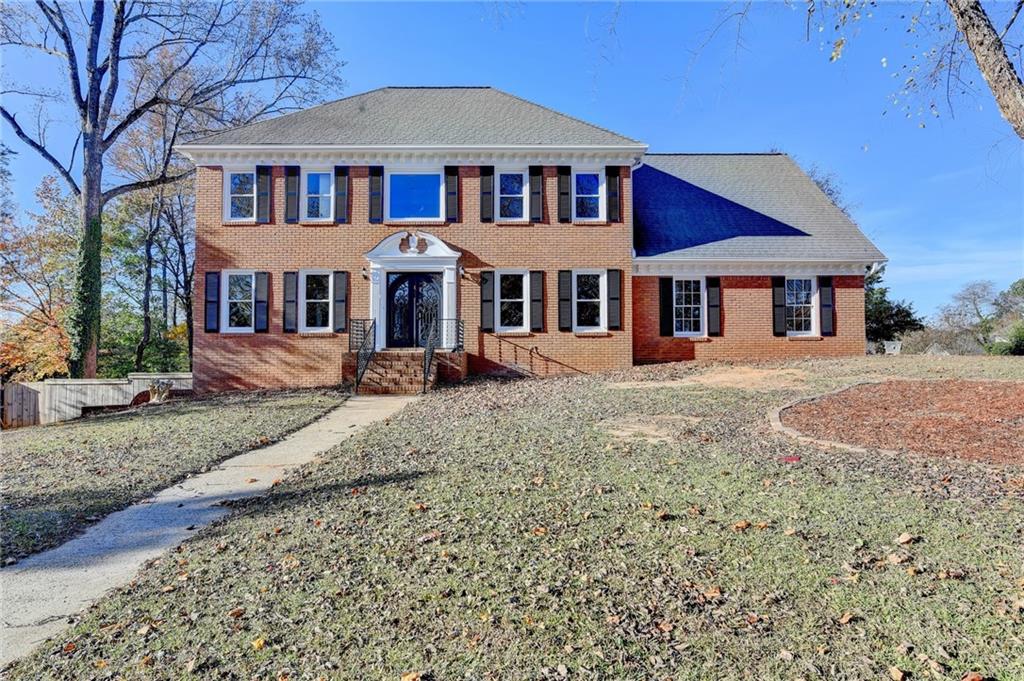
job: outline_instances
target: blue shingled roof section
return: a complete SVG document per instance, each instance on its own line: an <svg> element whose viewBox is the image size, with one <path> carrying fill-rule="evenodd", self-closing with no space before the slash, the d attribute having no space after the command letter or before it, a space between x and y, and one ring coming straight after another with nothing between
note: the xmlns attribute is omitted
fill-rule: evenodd
<svg viewBox="0 0 1024 681"><path fill-rule="evenodd" d="M634 172L634 246L637 256L646 257L743 236L809 236L807 233L748 207L697 186L646 164Z"/></svg>

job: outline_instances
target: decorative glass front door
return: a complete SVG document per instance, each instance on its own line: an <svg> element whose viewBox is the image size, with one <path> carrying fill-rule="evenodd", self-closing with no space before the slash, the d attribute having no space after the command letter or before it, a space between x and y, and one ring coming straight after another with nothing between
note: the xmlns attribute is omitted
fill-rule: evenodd
<svg viewBox="0 0 1024 681"><path fill-rule="evenodd" d="M422 347L426 345L429 333L432 328L437 332L441 310L442 280L442 273L388 273L387 278L387 346L392 348L413 347Z"/></svg>

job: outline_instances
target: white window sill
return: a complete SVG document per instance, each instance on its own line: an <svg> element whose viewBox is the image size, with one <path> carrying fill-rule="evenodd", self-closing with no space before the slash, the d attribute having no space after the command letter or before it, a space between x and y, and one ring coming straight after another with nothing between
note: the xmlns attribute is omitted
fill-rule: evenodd
<svg viewBox="0 0 1024 681"><path fill-rule="evenodd" d="M687 341L692 342L710 342L711 338L705 335L678 335L673 336L678 339Z"/></svg>
<svg viewBox="0 0 1024 681"><path fill-rule="evenodd" d="M498 337L528 337L533 335L531 331L523 329L514 330L510 329L508 330L495 330L494 335Z"/></svg>
<svg viewBox="0 0 1024 681"><path fill-rule="evenodd" d="M220 333L225 334L242 334L240 335L249 334L255 334L254 329L250 328L243 329L227 328L220 329Z"/></svg>
<svg viewBox="0 0 1024 681"><path fill-rule="evenodd" d="M574 331L574 335L578 337L607 337L612 335L608 330L602 329L579 329Z"/></svg>
<svg viewBox="0 0 1024 681"><path fill-rule="evenodd" d="M820 341L824 340L822 336L818 335L788 335L786 340L793 341Z"/></svg>

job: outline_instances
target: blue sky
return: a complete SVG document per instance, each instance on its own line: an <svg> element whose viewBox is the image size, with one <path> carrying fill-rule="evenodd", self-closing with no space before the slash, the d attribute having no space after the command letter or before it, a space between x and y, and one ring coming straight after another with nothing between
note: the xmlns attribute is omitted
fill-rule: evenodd
<svg viewBox="0 0 1024 681"><path fill-rule="evenodd" d="M886 278L895 296L910 299L921 312L931 313L967 281L991 278L1001 289L1024 274L1024 165L1021 142L1003 120L983 84L976 96L956 100L952 118L944 109L940 118L911 116L890 101L898 86L893 69L912 56L899 17L912 6L884 2L873 18L862 21L837 63L829 63L830 44L816 34L807 42L802 5L754 3L738 50L733 25L708 41L709 31L721 21L727 4L690 2L633 4L515 3L311 3L335 34L347 95L386 85L491 85L649 143L652 151L710 152L784 150L805 166L815 165L838 176L857 222L891 259ZM33 188L48 167L3 127L3 140L20 152L14 163L17 197L23 206L31 205ZM4 70L21 67L12 60Z"/></svg>

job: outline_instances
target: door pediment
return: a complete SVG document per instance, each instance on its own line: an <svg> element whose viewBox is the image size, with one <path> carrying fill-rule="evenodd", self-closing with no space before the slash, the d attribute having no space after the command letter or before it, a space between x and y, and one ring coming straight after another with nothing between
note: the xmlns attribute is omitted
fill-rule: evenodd
<svg viewBox="0 0 1024 681"><path fill-rule="evenodd" d="M397 266L405 263L432 264L453 266L462 253L451 248L439 238L427 232L419 231L400 231L388 236L366 253L366 257L371 263Z"/></svg>

